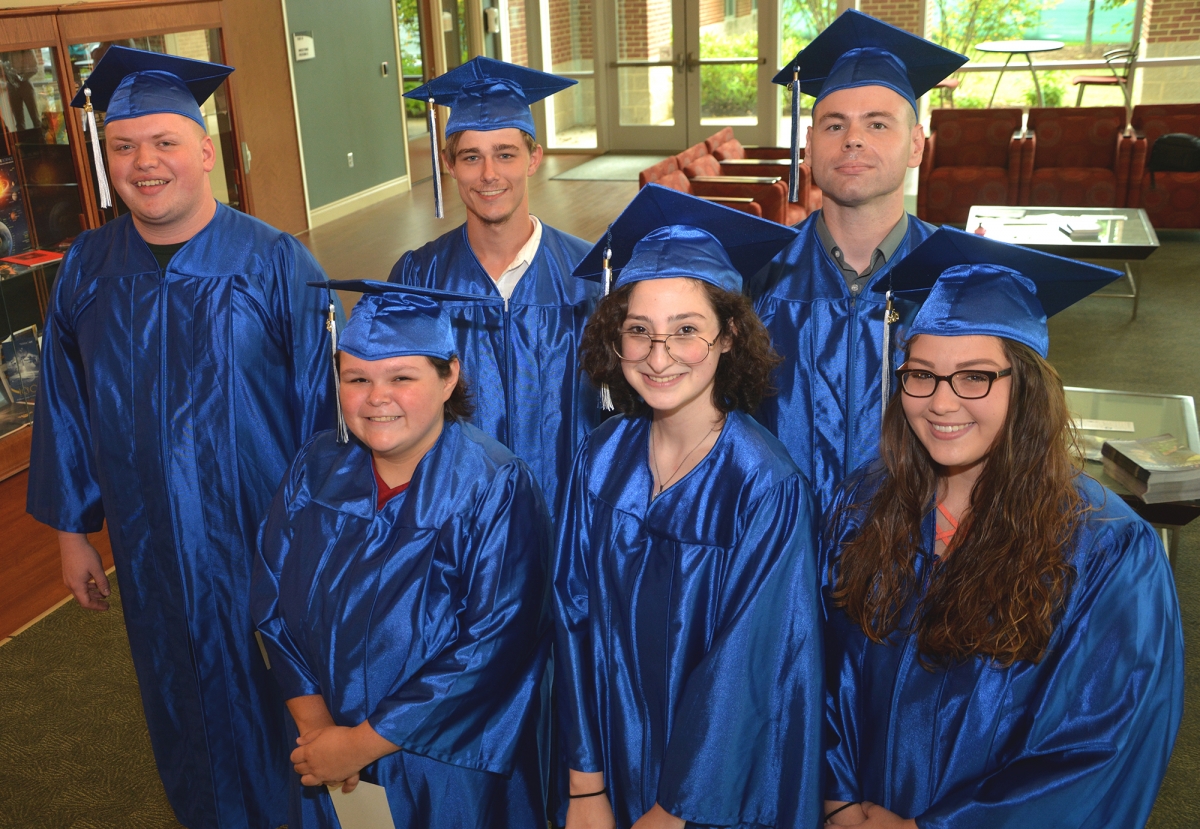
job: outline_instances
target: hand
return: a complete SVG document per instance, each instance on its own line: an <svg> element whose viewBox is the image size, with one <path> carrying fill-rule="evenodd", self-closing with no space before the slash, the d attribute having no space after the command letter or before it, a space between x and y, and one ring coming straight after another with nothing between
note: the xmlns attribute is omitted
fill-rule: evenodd
<svg viewBox="0 0 1200 829"><path fill-rule="evenodd" d="M298 747L292 752L290 759L303 785L342 785L344 792L349 793L357 785L359 770L381 757L399 750L397 746L379 735L366 721L355 727L329 726L313 730L297 738Z"/></svg>
<svg viewBox="0 0 1200 829"><path fill-rule="evenodd" d="M881 806L868 802L863 802L861 806L866 815L866 821L861 824L861 829L918 829L916 822L912 819L907 820Z"/></svg>
<svg viewBox="0 0 1200 829"><path fill-rule="evenodd" d="M84 608L96 611L107 611L110 605L105 600L110 594L110 585L98 552L88 541L86 534L59 531L58 536L64 584L71 590L77 602Z"/></svg>
<svg viewBox="0 0 1200 829"><path fill-rule="evenodd" d="M633 824L632 829L684 829L686 821L672 815L662 808L659 804L655 803L653 807Z"/></svg>
<svg viewBox="0 0 1200 829"><path fill-rule="evenodd" d="M565 829L615 829L616 824L609 797L605 794L591 797L578 798L569 800L567 811ZM569 773L569 793L575 795L600 791L605 788L603 773L584 773L571 769Z"/></svg>
<svg viewBox="0 0 1200 829"><path fill-rule="evenodd" d="M867 818L861 804L854 804L833 816L825 825L832 826L858 826L866 822ZM823 815L827 815L845 805L845 801L828 801L824 802Z"/></svg>

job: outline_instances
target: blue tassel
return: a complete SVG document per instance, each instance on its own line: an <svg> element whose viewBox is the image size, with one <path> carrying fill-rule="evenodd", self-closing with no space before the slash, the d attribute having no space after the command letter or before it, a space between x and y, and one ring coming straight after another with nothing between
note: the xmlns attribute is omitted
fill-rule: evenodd
<svg viewBox="0 0 1200 829"><path fill-rule="evenodd" d="M438 144L438 135L435 100L431 97L428 101L427 123L430 135L432 161L435 210L435 218L440 219L444 218L444 201L440 171L440 164Z"/></svg>
<svg viewBox="0 0 1200 829"><path fill-rule="evenodd" d="M793 80L790 85L791 91L791 135L789 181L789 202L794 203L799 202L799 151L800 107L800 90L798 78L799 68L797 63L793 71Z"/></svg>

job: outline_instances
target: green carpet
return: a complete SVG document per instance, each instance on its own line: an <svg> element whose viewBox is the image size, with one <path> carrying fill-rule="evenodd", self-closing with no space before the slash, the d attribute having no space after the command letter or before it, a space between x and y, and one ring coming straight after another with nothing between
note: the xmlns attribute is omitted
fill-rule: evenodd
<svg viewBox="0 0 1200 829"><path fill-rule="evenodd" d="M663 155L635 155L605 154L551 177L556 180L632 181L637 182L641 171L665 159Z"/></svg>
<svg viewBox="0 0 1200 829"><path fill-rule="evenodd" d="M99 615L70 602L0 648L0 755L5 769L0 774L0 826L27 829L178 829L155 767L121 613L119 592L114 578L110 610Z"/></svg>
<svg viewBox="0 0 1200 829"><path fill-rule="evenodd" d="M28 829L131 829L177 827L154 768L120 612L119 593L114 589L114 607L107 614L92 614L70 603L0 648L0 757L5 760L0 779L0 826ZM1147 262L1134 264L1143 292L1137 321L1130 322L1130 301L1087 299L1051 320L1051 359L1068 385L1187 395L1200 399L1200 325L1200 233L1163 232L1163 247ZM1200 773L1200 659L1188 663L1184 722L1150 825L1151 829L1192 829L1200 825L1200 805L1195 796ZM1200 651L1200 520L1181 533L1175 575L1182 608L1188 654ZM1120 782L1127 787L1147 784L1136 778Z"/></svg>

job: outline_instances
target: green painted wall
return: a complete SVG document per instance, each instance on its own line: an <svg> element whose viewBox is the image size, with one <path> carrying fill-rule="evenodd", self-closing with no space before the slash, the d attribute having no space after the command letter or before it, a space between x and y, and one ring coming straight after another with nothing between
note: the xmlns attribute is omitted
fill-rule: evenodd
<svg viewBox="0 0 1200 829"><path fill-rule="evenodd" d="M310 208L317 208L405 175L401 103L390 0L286 0L288 48L293 67ZM292 42L292 32L312 32L316 57L296 63ZM387 60L390 74L383 78L380 67ZM346 156L354 153L354 168L349 168Z"/></svg>

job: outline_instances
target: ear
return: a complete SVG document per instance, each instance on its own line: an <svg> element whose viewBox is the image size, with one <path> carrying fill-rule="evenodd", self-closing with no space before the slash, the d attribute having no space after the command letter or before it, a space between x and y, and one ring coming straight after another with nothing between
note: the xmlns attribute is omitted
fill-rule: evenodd
<svg viewBox="0 0 1200 829"><path fill-rule="evenodd" d="M448 376L443 379L442 402L445 403L450 397L457 385L460 377L461 366L457 357L450 358L450 372Z"/></svg>
<svg viewBox="0 0 1200 829"><path fill-rule="evenodd" d="M205 133L200 143L203 168L206 173L210 172L214 169L216 153L214 144L210 136Z"/></svg>
<svg viewBox="0 0 1200 829"><path fill-rule="evenodd" d="M527 176L533 176L539 168L544 156L543 148L540 144L536 144L530 158L530 163L527 172Z"/></svg>
<svg viewBox="0 0 1200 829"><path fill-rule="evenodd" d="M721 354L727 353L731 350L733 341L738 332L738 328L736 322L732 319L727 322L726 329L718 340L717 345Z"/></svg>
<svg viewBox="0 0 1200 829"><path fill-rule="evenodd" d="M911 137L911 149L909 158L907 164L908 168L915 168L920 166L923 156L923 152L925 144L925 136L923 127L919 122L912 128Z"/></svg>
<svg viewBox="0 0 1200 829"><path fill-rule="evenodd" d="M448 154L447 150L442 149L439 153L442 163L453 180L457 180L453 159Z"/></svg>
<svg viewBox="0 0 1200 829"><path fill-rule="evenodd" d="M811 125L806 128L805 139L805 154L803 159L801 159L801 163L810 163L810 153L812 145L812 127Z"/></svg>

